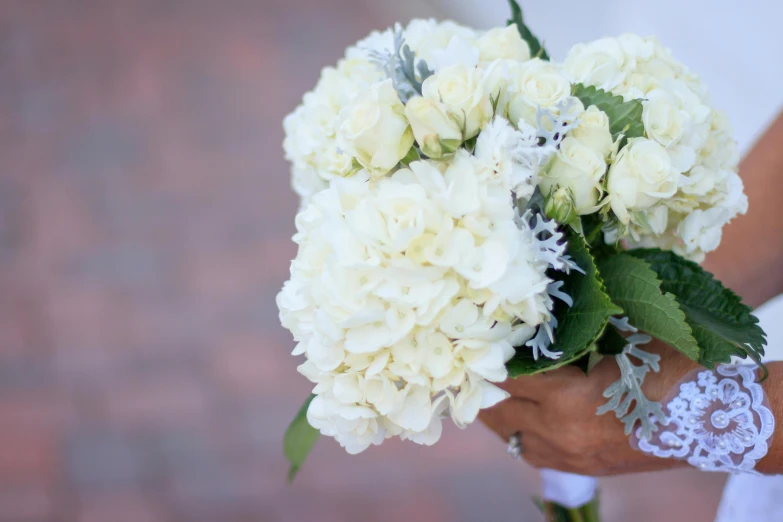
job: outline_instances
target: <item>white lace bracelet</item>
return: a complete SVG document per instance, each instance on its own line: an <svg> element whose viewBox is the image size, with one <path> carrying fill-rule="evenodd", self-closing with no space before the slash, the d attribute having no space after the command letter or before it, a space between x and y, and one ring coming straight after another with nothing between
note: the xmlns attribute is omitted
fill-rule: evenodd
<svg viewBox="0 0 783 522"><path fill-rule="evenodd" d="M769 441L774 431L775 420L766 400L762 387L756 380L756 367L748 365L720 365L714 370L697 370L688 374L675 389L679 390L678 395L664 401L666 418L649 439L641 438L641 429L636 430L632 443L643 452L664 458L686 459L689 464L705 471L738 472L758 473L753 470L757 462L767 454Z"/></svg>

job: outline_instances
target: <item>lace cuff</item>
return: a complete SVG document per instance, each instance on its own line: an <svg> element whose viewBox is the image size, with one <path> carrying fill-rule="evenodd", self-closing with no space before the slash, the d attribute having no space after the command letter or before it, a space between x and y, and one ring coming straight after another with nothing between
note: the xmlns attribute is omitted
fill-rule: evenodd
<svg viewBox="0 0 783 522"><path fill-rule="evenodd" d="M755 473L754 468L757 462L767 454L769 441L774 431L774 416L768 406L763 389L756 381L756 367L747 365L719 365L716 370L697 370L688 374L675 389L677 395L664 401L666 418L650 438L642 438L641 429L637 429L631 443L643 452L664 458L684 459L690 464L704 471L743 472Z"/></svg>

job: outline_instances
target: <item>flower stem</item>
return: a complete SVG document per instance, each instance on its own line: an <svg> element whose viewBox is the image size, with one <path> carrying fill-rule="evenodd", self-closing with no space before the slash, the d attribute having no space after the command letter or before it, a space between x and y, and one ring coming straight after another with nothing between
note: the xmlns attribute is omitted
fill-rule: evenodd
<svg viewBox="0 0 783 522"><path fill-rule="evenodd" d="M538 501L536 502L544 515L546 522L601 522L599 511L598 495L595 496L590 502L577 508L567 508L561 505L551 502Z"/></svg>
<svg viewBox="0 0 783 522"><path fill-rule="evenodd" d="M566 512L569 518L569 522L586 522L583 516L583 512L584 506L583 507L577 508L567 509Z"/></svg>

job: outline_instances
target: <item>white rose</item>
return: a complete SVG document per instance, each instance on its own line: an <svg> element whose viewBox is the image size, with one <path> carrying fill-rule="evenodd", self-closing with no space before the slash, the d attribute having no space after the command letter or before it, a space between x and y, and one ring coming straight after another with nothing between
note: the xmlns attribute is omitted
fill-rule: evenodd
<svg viewBox="0 0 783 522"><path fill-rule="evenodd" d="M608 116L594 105L589 107L580 117L580 122L578 126L570 131L569 135L577 139L582 143L605 157L613 150L614 146Z"/></svg>
<svg viewBox="0 0 783 522"><path fill-rule="evenodd" d="M423 81L422 90L423 97L433 101L441 101L451 113L457 117L464 130L464 138L468 139L476 135L479 131L492 117L492 106L489 95L484 86L482 71L476 68L468 68L462 65L455 65L443 69Z"/></svg>
<svg viewBox="0 0 783 522"><path fill-rule="evenodd" d="M522 62L531 59L529 45L522 39L515 23L504 27L500 27L492 29L483 34L477 41L477 45L480 52L480 61L484 63L488 63L498 59L502 59L513 60Z"/></svg>
<svg viewBox="0 0 783 522"><path fill-rule="evenodd" d="M689 121L689 115L678 106L676 99L668 92L662 89L656 89L647 94L647 99L644 103L643 122L647 135L665 147L669 146L679 140L687 128Z"/></svg>
<svg viewBox="0 0 783 522"><path fill-rule="evenodd" d="M564 71L574 83L583 83L587 85L593 85L608 91L620 84L624 77L623 69L625 61L624 54L617 40L610 38L603 38L586 44L580 43L570 49L563 65Z"/></svg>
<svg viewBox="0 0 783 522"><path fill-rule="evenodd" d="M575 207L578 214L586 214L594 211L600 196L600 181L606 169L606 163L602 155L573 137L567 137L560 143L560 148L548 172L541 177L540 186L543 193L547 195L554 191L556 187L569 189L573 197Z"/></svg>
<svg viewBox="0 0 783 522"><path fill-rule="evenodd" d="M577 217L574 201L573 192L565 186L551 192L546 198L544 212L547 217L554 220L563 225L567 225Z"/></svg>
<svg viewBox="0 0 783 522"><path fill-rule="evenodd" d="M647 100L644 105L643 122L648 136L666 147L675 168L681 172L689 170L696 162L696 151L702 148L707 139L709 131L708 119L710 111L703 103L682 81L666 81L646 95Z"/></svg>
<svg viewBox="0 0 783 522"><path fill-rule="evenodd" d="M432 158L439 158L446 154L452 153L462 144L462 129L457 117L450 114L447 107L443 103L419 96L415 96L409 100L405 107L405 114L411 126L415 138L423 153Z"/></svg>
<svg viewBox="0 0 783 522"><path fill-rule="evenodd" d="M341 111L337 137L338 145L346 152L350 154L369 170L387 172L393 168L409 151L413 143L413 134L404 114L404 107L398 97L391 80L385 80L372 86L369 91L355 99L353 103Z"/></svg>
<svg viewBox="0 0 783 522"><path fill-rule="evenodd" d="M630 220L629 211L646 210L661 199L672 197L677 191L679 174L673 167L665 149L655 141L644 138L631 139L619 153L608 174L607 190L611 198L611 208L622 223L628 224Z"/></svg>
<svg viewBox="0 0 783 522"><path fill-rule="evenodd" d="M547 108L552 107L560 101L570 96L571 86L567 78L555 65L535 59L524 64L520 69L518 76L509 88L510 92L510 99L508 107L509 120L516 125L522 120L531 125L536 126L536 111L538 107Z"/></svg>

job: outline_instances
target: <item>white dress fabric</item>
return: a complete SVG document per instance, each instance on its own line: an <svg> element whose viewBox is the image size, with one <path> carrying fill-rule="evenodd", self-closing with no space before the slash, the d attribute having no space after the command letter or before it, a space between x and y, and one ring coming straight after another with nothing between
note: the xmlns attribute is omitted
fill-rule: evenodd
<svg viewBox="0 0 783 522"><path fill-rule="evenodd" d="M783 522L783 475L775 476L759 476L744 474L732 476L728 479L718 511L716 522ZM756 311L762 326L768 336L768 345L765 361L783 360L783 300L783 294L767 303Z"/></svg>
<svg viewBox="0 0 783 522"><path fill-rule="evenodd" d="M779 55L783 45L783 31L779 28L783 17L783 1L775 0L654 0L560 0L556 3L530 0L519 0L528 25L540 36L552 57L561 61L572 45L606 36L614 36L626 32L657 36L664 46L672 49L674 56L700 75L710 90L712 104L727 113L733 125L741 154L745 154L783 107L783 67L779 67ZM783 522L783 477L737 475L729 478L716 522ZM434 16L455 18L475 26L487 28L498 25L508 18L508 2L504 0L428 0L427 4L435 9ZM768 336L767 360L783 360L783 296L779 296L757 311Z"/></svg>

